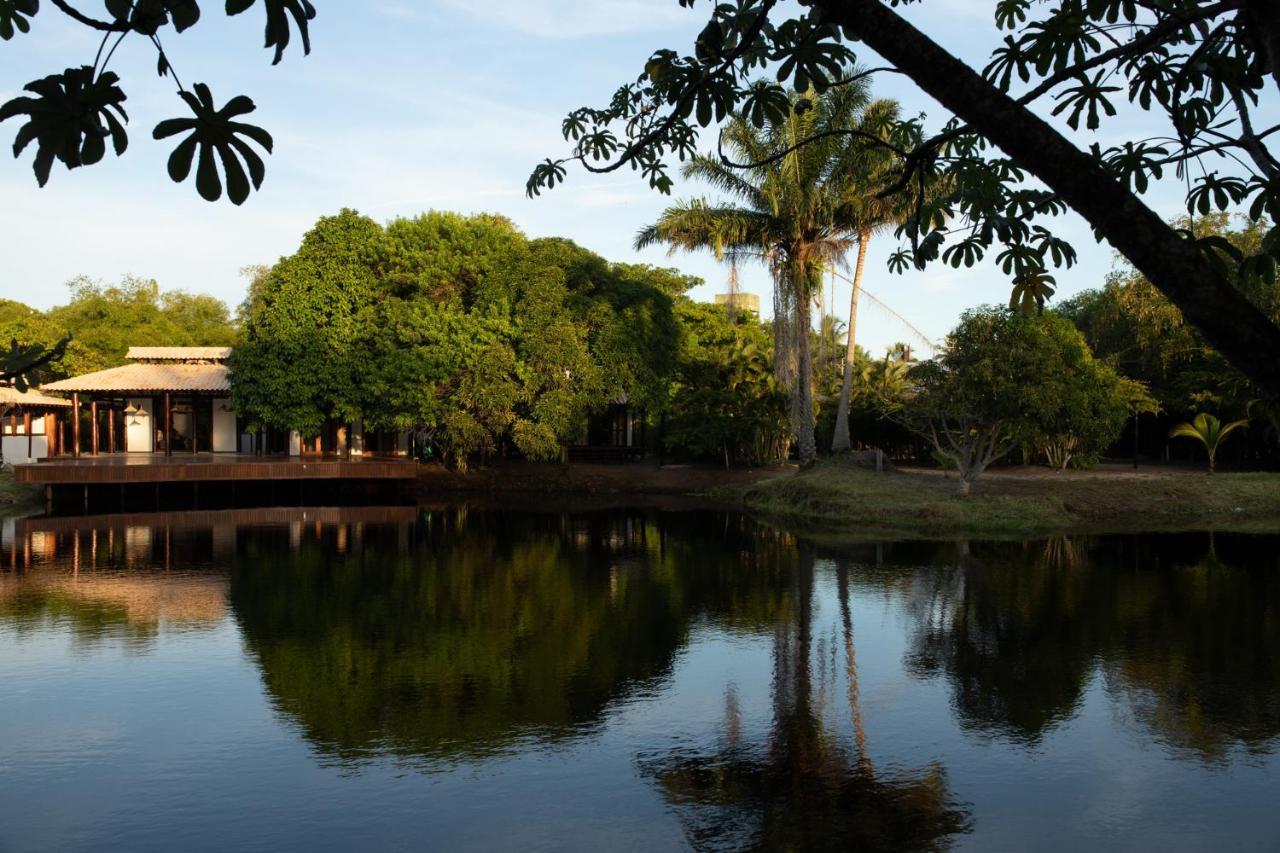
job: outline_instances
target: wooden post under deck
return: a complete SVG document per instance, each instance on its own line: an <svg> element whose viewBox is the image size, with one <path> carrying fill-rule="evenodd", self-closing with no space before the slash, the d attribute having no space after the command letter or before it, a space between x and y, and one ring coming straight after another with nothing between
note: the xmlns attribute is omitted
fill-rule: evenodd
<svg viewBox="0 0 1280 853"><path fill-rule="evenodd" d="M172 456L172 403L171 392L165 392L164 398L165 436L165 456Z"/></svg>
<svg viewBox="0 0 1280 853"><path fill-rule="evenodd" d="M80 454L80 404L78 392L73 392L72 397L73 420L72 427L72 455L77 458Z"/></svg>
<svg viewBox="0 0 1280 853"><path fill-rule="evenodd" d="M95 397L91 402L90 408L91 412L91 449L93 457L99 455L100 434L97 401Z"/></svg>

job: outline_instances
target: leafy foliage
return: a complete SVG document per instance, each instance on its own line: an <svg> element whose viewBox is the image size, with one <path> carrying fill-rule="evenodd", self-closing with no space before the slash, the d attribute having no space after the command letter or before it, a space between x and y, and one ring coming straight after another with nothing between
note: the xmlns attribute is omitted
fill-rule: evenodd
<svg viewBox="0 0 1280 853"><path fill-rule="evenodd" d="M1085 292L1063 303L1057 310L1074 322L1084 333L1095 354L1115 364L1120 373L1146 384L1162 410L1177 418L1188 419L1205 409L1232 418L1257 418L1267 426L1250 432L1245 439L1250 454L1261 460L1274 459L1280 434L1280 409L1270 395L1224 358L1185 318L1182 312L1158 291L1144 275L1124 265L1110 275L1102 289ZM1252 222L1224 214L1180 220L1177 226L1210 245L1231 276L1242 259L1255 257L1271 229L1269 221ZM1280 281L1252 274L1241 276L1240 291L1266 315L1280 324Z"/></svg>
<svg viewBox="0 0 1280 853"><path fill-rule="evenodd" d="M194 95L184 91L179 94L194 112L194 118L164 120L152 132L157 141L184 132L190 133L174 150L168 161L169 176L178 184L188 178L194 158L198 155L196 186L201 196L209 201L216 201L222 194L222 185L214 159L215 153L223 165L228 198L238 206L248 198L251 178L253 189L259 189L265 174L264 164L255 151L239 137L244 136L258 143L269 153L273 146L272 137L262 128L231 120L257 109L250 98L243 96L235 97L220 109L216 109L210 90L204 83L194 85ZM247 165L249 176L244 173Z"/></svg>
<svg viewBox="0 0 1280 853"><path fill-rule="evenodd" d="M39 97L19 96L0 106L0 122L25 114L28 120L20 127L13 145L15 157L19 156L33 140L38 146L32 168L41 187L47 184L55 157L70 169L99 162L105 154L105 140L109 136L117 156L126 151L128 138L121 120L128 121L122 105L126 94L117 86L118 78L112 71L97 76L90 66L81 66L28 83L24 88Z"/></svg>
<svg viewBox="0 0 1280 853"><path fill-rule="evenodd" d="M310 0L262 0L266 10L265 47L275 49L273 64L278 64L291 38L289 15L293 20L303 44L304 54L310 54L309 23L316 15L316 10ZM226 13L233 16L242 13L254 5L255 0L226 0Z"/></svg>
<svg viewBox="0 0 1280 853"><path fill-rule="evenodd" d="M723 460L727 468L730 464L757 465L775 463L785 459L790 440L786 395L773 376L769 329L746 315L731 320L724 308L681 300L676 307L684 337L676 367L664 435L666 447L698 457Z"/></svg>
<svg viewBox="0 0 1280 853"><path fill-rule="evenodd" d="M840 130L860 145L884 149L896 160L879 185L881 196L908 195L914 212L898 231L903 244L889 262L898 271L938 262L970 266L992 252L1015 285L1012 305L1022 311L1040 310L1052 291L1049 268L1073 264L1076 251L1042 222L1074 205L1102 235L1131 248L1212 262L1214 247L1151 229L1059 193L1086 185L1081 171L1066 175L1059 152L1070 152L1089 171L1089 184L1119 190L1113 196L1149 216L1138 198L1166 179L1184 180L1187 211L1204 214L1245 204L1253 221L1280 213L1280 160L1271 152L1275 128L1254 127L1280 79L1280 50L1270 13L1254 2L1092 0L1051 4L1006 0L994 4L994 28L1006 34L980 76L950 58L892 9L912 0L816 0L797 9L768 0L715 4L691 54L661 48L646 62L645 73L620 87L606 106L573 110L562 125L571 152L536 166L526 186L531 196L565 180L570 162L596 173L631 167L659 191L671 191L670 162L693 158L702 135L724 119L756 127L780 123L809 104L786 99L787 84L820 92L887 71L901 72L959 112L928 133L922 116L900 117L878 138L861 135L851 126ZM1236 308L1230 277L1198 265L1194 270L1169 264L1154 283L1191 312L1191 321L1229 343L1232 332L1207 303L1196 301L1192 278ZM1274 386L1278 381L1264 362L1280 351L1280 329L1245 311L1235 323L1268 346L1265 359L1242 345L1232 353L1239 366ZM1241 275L1274 275L1280 240L1275 232L1238 270ZM820 133L757 149L745 167L781 156L794 145L822 144ZM1117 136L1107 129L1122 111L1149 114L1151 128ZM891 59L890 67L853 72L857 42ZM1016 135L1025 150L1018 158L1003 155L990 137ZM1059 126L1079 131L1087 141L1076 147L1038 118L1047 112ZM894 50L910 37L922 50ZM1034 140L1052 140L1054 153ZM766 69L777 81L756 79Z"/></svg>
<svg viewBox="0 0 1280 853"><path fill-rule="evenodd" d="M34 140L38 146L33 166L40 187L46 185L55 158L71 169L100 162L105 152L105 138L110 137L117 156L125 152L128 142L122 105L126 97L117 75L107 68L122 40L131 35L147 39L156 51L159 76L171 78L194 117L161 120L152 133L157 140L185 132L189 133L169 158L168 173L175 182L185 181L196 161L196 189L208 202L222 198L225 179L226 196L235 204L243 204L252 189L260 189L266 171L262 159L241 136L272 152L272 138L263 128L232 120L255 110L253 101L244 95L234 96L221 108L216 108L207 84L197 82L189 92L180 82L159 36L168 27L179 34L195 26L201 19L199 0L104 0L109 19L96 19L60 2L54 6L80 24L104 35L93 64L76 67L28 83L24 88L39 97L19 96L0 106L0 122L21 115L29 116L13 142L15 158ZM317 14L310 0L262 0L266 13L265 44L274 51L273 65L279 63L295 29L306 53L310 52L309 24ZM16 31L28 32L29 18L39 11L39 0L0 0L0 37L8 41ZM255 0L225 0L226 15L238 15L253 7ZM215 158L221 162L223 175L219 176Z"/></svg>
<svg viewBox="0 0 1280 853"><path fill-rule="evenodd" d="M1027 316L992 307L968 312L948 339L945 351L937 358L914 367L909 375L915 389L898 415L907 426L928 439L938 455L956 466L962 494L993 463L1022 443L1048 450L1063 465L1074 455L1096 455L1116 438L1128 413L1145 399L1145 391L1136 383L1125 381L1109 366L1093 358L1083 337L1069 321L1051 314Z"/></svg>
<svg viewBox="0 0 1280 853"><path fill-rule="evenodd" d="M434 212L380 226L350 210L320 221L296 253L260 275L243 310L244 336L234 355L233 390L237 407L255 425L316 435L326 420L361 420L373 430L414 431L422 445L460 468L489 453L513 451L532 459L554 459L582 434L588 415L620 399L653 411L664 403L678 341L671 295L693 283L671 271L614 265L564 239L528 241L505 217Z"/></svg>
<svg viewBox="0 0 1280 853"><path fill-rule="evenodd" d="M708 154L693 156L683 170L686 176L708 183L732 199L724 202L695 199L679 202L665 210L657 223L640 231L636 247L659 243L687 251L708 250L721 258L757 260L766 264L774 281L774 362L777 379L790 396L790 416L800 462L808 465L816 457L810 343L812 301L826 266L841 265L870 214L849 189L849 184L868 169L868 159L837 130L857 122L864 134L875 135L896 113L893 103L872 100L864 85L850 84L821 98L813 92L786 94L793 107L759 128L738 117L725 126L723 140L732 158L755 164L751 168L737 169L729 159ZM792 140L818 136L821 140L777 158L761 158Z"/></svg>
<svg viewBox="0 0 1280 853"><path fill-rule="evenodd" d="M1196 416L1192 422L1178 424L1170 432L1170 437L1187 437L1197 440L1207 451L1209 474L1215 471L1215 462L1217 450L1229 435L1236 430L1248 427L1248 420L1239 420L1224 424L1214 415L1202 412Z"/></svg>
<svg viewBox="0 0 1280 853"><path fill-rule="evenodd" d="M39 8L39 0L0 0L0 39L7 40L12 39L16 32L25 33L29 32L30 26L29 18L37 13Z"/></svg>

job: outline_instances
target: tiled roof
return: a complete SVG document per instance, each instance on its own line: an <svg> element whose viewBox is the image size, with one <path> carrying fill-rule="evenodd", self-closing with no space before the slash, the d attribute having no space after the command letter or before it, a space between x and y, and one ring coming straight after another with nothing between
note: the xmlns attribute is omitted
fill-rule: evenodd
<svg viewBox="0 0 1280 853"><path fill-rule="evenodd" d="M132 360L167 361L224 360L228 358L231 352L231 347L180 347L158 346L135 346L129 348L126 357Z"/></svg>
<svg viewBox="0 0 1280 853"><path fill-rule="evenodd" d="M0 406L6 407L15 405L20 406L53 407L68 407L72 404L68 400L43 394L35 390L30 389L24 393L11 386L0 386Z"/></svg>
<svg viewBox="0 0 1280 853"><path fill-rule="evenodd" d="M152 392L173 391L230 392L229 367L224 364L138 363L116 367L47 384L40 390L66 392Z"/></svg>

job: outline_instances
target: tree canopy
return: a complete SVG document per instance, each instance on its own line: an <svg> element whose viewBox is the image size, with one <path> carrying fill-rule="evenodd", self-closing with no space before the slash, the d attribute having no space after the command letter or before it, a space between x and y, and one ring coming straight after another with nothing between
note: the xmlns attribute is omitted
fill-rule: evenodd
<svg viewBox="0 0 1280 853"><path fill-rule="evenodd" d="M1117 438L1127 416L1137 407L1146 405L1147 395L1140 384L1120 377L1111 366L1094 358L1080 332L1068 321L1052 314L1025 316L1000 308L987 308L968 312L948 338L944 352L934 360L920 364L910 372L915 388L902 409L903 422L930 441L936 453L957 468L962 495L988 466L1022 444L1046 453L1051 461L1064 466L1075 454L1084 459L1095 457Z"/></svg>
<svg viewBox="0 0 1280 853"><path fill-rule="evenodd" d="M233 355L233 391L238 409L254 425L317 434L326 420L362 420L373 429L410 430L457 465L473 456L512 447L530 459L552 459L581 435L588 415L617 400L653 410L663 406L679 343L671 297L697 282L670 270L612 264L565 239L528 240L509 220L499 216L433 212L380 225L352 210L319 221L296 252L258 275L243 309L243 339Z"/></svg>
<svg viewBox="0 0 1280 853"><path fill-rule="evenodd" d="M67 283L72 297L67 303L43 312L11 300L0 301L0 341L13 341L19 346L50 353L55 357L29 374L35 383L103 369L124 363L128 347L137 345L176 346L231 346L237 335L227 306L215 297L181 291L162 291L156 281L129 276L112 285L81 276ZM60 351L57 342L69 339Z"/></svg>
<svg viewBox="0 0 1280 853"><path fill-rule="evenodd" d="M1133 2L1129 0L1075 0L1054 4L1007 0L994 3L994 27L1006 36L981 72L961 62L896 11L910 0L817 0L791 13L774 0L715 5L691 51L655 50L636 80L623 84L604 107L575 109L562 122L573 150L536 166L526 186L532 196L565 181L571 161L592 172L636 169L659 191L670 192L669 160L694 156L702 131L732 115L757 127L782 121L794 107L786 87L823 92L885 73L903 73L951 114L929 130L920 116L901 119L885 138L846 128L831 131L892 152L899 162L885 177L882 194L908 193L915 210L900 231L905 243L891 261L899 269L940 261L970 266L990 251L1013 281L1015 302L1031 306L1053 292L1052 266L1070 266L1076 252L1042 220L1073 208L1165 294L1223 355L1271 394L1280 394L1280 329L1235 286L1241 276L1274 280L1280 245L1274 234L1234 271L1219 264L1218 243L1170 228L1140 198L1165 178L1185 179L1187 211L1205 213L1243 204L1254 221L1280 212L1280 164L1269 147L1276 128L1254 126L1280 81L1280 45L1274 13L1264 0ZM824 138L816 134L727 165L752 168ZM1136 133L1101 135L1105 123L1121 111L1148 114ZM888 63L855 71L855 42ZM1077 145L1063 134L1075 130L1097 141ZM930 195L931 182L950 189Z"/></svg>

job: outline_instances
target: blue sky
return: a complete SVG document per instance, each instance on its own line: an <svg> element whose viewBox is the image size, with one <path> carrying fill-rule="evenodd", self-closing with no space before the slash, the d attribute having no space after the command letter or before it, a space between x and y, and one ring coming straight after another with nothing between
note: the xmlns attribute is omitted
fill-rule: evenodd
<svg viewBox="0 0 1280 853"><path fill-rule="evenodd" d="M251 119L271 130L277 143L264 186L242 207L202 202L191 184L173 185L164 172L170 144L149 138L155 122L184 112L169 83L156 77L154 51L143 41L125 42L112 62L129 96L131 143L124 157L70 173L57 164L48 187L38 190L28 162L7 157L17 121L3 124L4 157L0 159L0 232L5 236L0 295L44 308L66 301L66 281L79 274L111 281L125 274L154 278L165 288L214 294L234 306L244 295L240 268L288 255L316 218L350 206L381 221L430 209L502 212L532 236L566 236L610 259L677 266L708 281L694 296L708 299L723 287L726 270L709 257L632 251L631 237L669 202L629 171L600 177L572 172L568 185L532 201L524 197L524 182L535 161L564 151L558 121L573 106L603 103L619 83L635 76L655 47L687 49L705 20L706 8L682 10L674 0L318 0L310 57L292 45L278 67L261 45L261 9L227 20L219 2L205 2L205 20L183 36L169 35L165 45L184 83L208 82L219 104L243 92L260 107ZM873 242L865 285L933 339L941 338L966 307L1008 300L1009 282L991 264L960 271L937 265L924 272L892 275L885 266L894 238ZM16 95L22 84L51 71L92 61L98 40L45 3L29 34L0 45L0 102ZM918 24L954 52L981 65L994 38L989 3L976 0L933 0L907 8ZM1080 251L1080 264L1058 275L1063 296L1100 284L1115 260L1076 217L1062 217L1056 226ZM862 305L858 337L873 353L908 335L875 305ZM901 78L886 77L876 83L876 95L899 98L907 113L925 112L940 120L943 112ZM744 268L742 285L768 301L769 283L763 268ZM1177 215L1181 206L1174 186L1147 199L1164 215ZM1110 137L1132 127L1136 117L1124 117L1103 129ZM840 285L834 295L839 315L847 313L848 287ZM678 181L675 196L700 195L703 188Z"/></svg>

